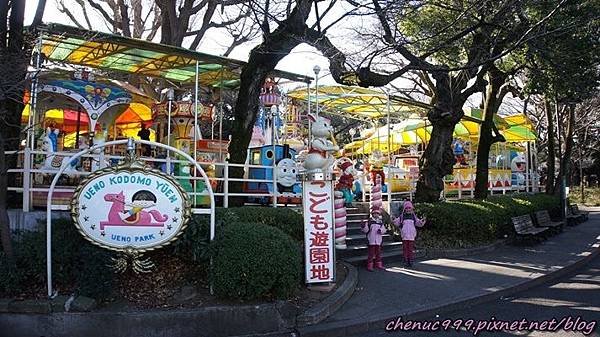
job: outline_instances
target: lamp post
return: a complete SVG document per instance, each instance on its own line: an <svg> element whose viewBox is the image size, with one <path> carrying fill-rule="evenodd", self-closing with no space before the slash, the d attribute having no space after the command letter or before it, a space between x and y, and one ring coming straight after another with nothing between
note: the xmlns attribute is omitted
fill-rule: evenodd
<svg viewBox="0 0 600 337"><path fill-rule="evenodd" d="M276 118L278 114L278 106L273 104L270 108L270 114L272 133L272 139L271 137L273 155L272 160L272 168L273 190L273 207L277 207L277 184L276 161L276 138L277 134L276 129Z"/></svg>
<svg viewBox="0 0 600 337"><path fill-rule="evenodd" d="M354 136L356 135L357 131L355 128L350 128L349 131L349 133L351 137L351 141L353 144L354 140ZM354 154L354 151L351 153Z"/></svg>
<svg viewBox="0 0 600 337"><path fill-rule="evenodd" d="M171 123L172 105L175 98L174 88L169 88L167 92L168 107L167 130L167 146L170 146L171 132ZM171 173L170 150L167 150L166 163L166 173L169 174Z"/></svg>
<svg viewBox="0 0 600 337"><path fill-rule="evenodd" d="M316 111L315 113L317 117L319 114L319 102L318 83L319 75L321 68L317 65L316 64L313 68L313 72L315 73L315 83L316 103Z"/></svg>

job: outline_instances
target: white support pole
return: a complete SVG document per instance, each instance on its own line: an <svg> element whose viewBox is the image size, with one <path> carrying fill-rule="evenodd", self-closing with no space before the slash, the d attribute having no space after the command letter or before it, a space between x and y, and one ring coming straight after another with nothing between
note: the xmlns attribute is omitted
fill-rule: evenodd
<svg viewBox="0 0 600 337"><path fill-rule="evenodd" d="M278 207L277 206L277 185L276 162L276 139L275 120L277 113L277 105L272 105L269 112L271 117L271 129L272 133L271 138L273 155L272 170L272 183L273 199L272 203L274 208Z"/></svg>
<svg viewBox="0 0 600 337"><path fill-rule="evenodd" d="M533 153L534 159L532 163L533 167L534 177L534 184L533 191L534 193L538 193L540 192L539 187L538 173L537 150L537 142L533 140Z"/></svg>
<svg viewBox="0 0 600 337"><path fill-rule="evenodd" d="M40 69L41 63L41 51L43 43L43 36L44 35L40 34L36 48L37 55L36 56L34 71L34 76L32 79L30 97L30 111L28 120L27 137L26 142L26 146L33 150L35 149L35 137L34 126L36 122L37 114L36 116L37 104L37 96L39 80L38 79L38 73Z"/></svg>
<svg viewBox="0 0 600 337"><path fill-rule="evenodd" d="M458 188L458 199L462 199L462 175L459 170L458 172L460 172L457 174Z"/></svg>
<svg viewBox="0 0 600 337"><path fill-rule="evenodd" d="M197 154L198 134L200 131L198 124L198 119L199 97L199 61L196 61L195 70L195 77L194 100L194 137L193 156L194 162L197 162ZM192 205L196 204L197 197L196 192L197 194L197 172L198 171L194 170L193 175L194 179L193 180L193 186L194 196L193 200Z"/></svg>
<svg viewBox="0 0 600 337"><path fill-rule="evenodd" d="M391 110L390 102L390 98L389 93L386 93L386 99L387 121L387 139L388 161L388 177L387 181L388 201L389 207L388 211L391 213L392 192L391 176L390 171L392 167L391 156L391 130L390 121L391 123L390 114L390 108Z"/></svg>
<svg viewBox="0 0 600 337"><path fill-rule="evenodd" d="M228 208L229 190L229 165L228 161L224 161L224 167L223 194L223 206L224 208Z"/></svg>
<svg viewBox="0 0 600 337"><path fill-rule="evenodd" d="M309 114L311 113L311 109L310 90L310 82L307 82L307 113ZM311 128L312 124L310 118L308 118L308 144L310 147L311 139L311 134L312 136Z"/></svg>
<svg viewBox="0 0 600 337"><path fill-rule="evenodd" d="M29 212L30 208L31 192L30 194L31 180L31 164L32 160L31 151L29 147L25 147L24 152L24 160L23 183L22 207L23 212ZM17 154L18 156L18 151Z"/></svg>
<svg viewBox="0 0 600 337"><path fill-rule="evenodd" d="M155 142L140 140L136 140L131 138L127 139L119 140L96 145L81 151L71 156L69 161L64 161L62 166L56 173L49 187L46 208L46 251L47 257L46 261L47 273L47 293L50 298L54 297L54 290L52 284L52 207L52 197L59 178L70 165L70 162L79 158L84 155L99 149L103 149L108 146L127 144L138 144L161 147L167 150L172 151L181 156L190 163L194 164L195 168L200 173L207 188L210 200L210 241L214 240L215 234L215 210L214 193L210 184L210 180L200 165L188 154L180 150L170 146Z"/></svg>
<svg viewBox="0 0 600 337"><path fill-rule="evenodd" d="M168 101L168 106L167 137L167 146L170 147L171 145L171 122L172 106L172 102L174 99L174 93L172 88L171 87L168 91L167 97ZM171 169L170 152L171 151L167 150L166 159L166 172L167 174L171 174Z"/></svg>

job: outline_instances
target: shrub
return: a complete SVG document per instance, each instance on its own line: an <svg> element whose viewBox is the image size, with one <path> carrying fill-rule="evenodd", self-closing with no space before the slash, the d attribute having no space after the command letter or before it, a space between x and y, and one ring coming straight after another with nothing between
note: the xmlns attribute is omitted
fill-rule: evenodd
<svg viewBox="0 0 600 337"><path fill-rule="evenodd" d="M443 247L464 247L491 242L506 235L510 235L514 232L511 221L512 217L533 213L539 210L553 210L559 207L559 201L556 197L543 194L529 195L516 194L508 196L494 196L484 200L471 200L447 201L433 204L427 203L416 204L417 213L427 218L427 223L418 241L425 242L428 246Z"/></svg>
<svg viewBox="0 0 600 337"><path fill-rule="evenodd" d="M98 299L103 299L109 296L112 292L115 274L114 271L109 269L111 253L107 250L98 248L91 245L85 245L80 251L78 255L78 260L82 262L76 275L77 292L82 295Z"/></svg>
<svg viewBox="0 0 600 337"><path fill-rule="evenodd" d="M53 280L56 286L62 289L81 290L89 295L93 294L98 298L108 295L111 287L105 287L104 283L112 282L113 272L108 266L110 253L104 249L93 245L83 238L71 221L67 219L58 219L53 221L52 232L52 246ZM4 274L5 270L10 270L11 277L0 277L0 291L10 294L21 292L28 288L43 288L46 281L46 232L44 226L44 230L36 231L28 231L17 233L14 247L15 255L14 264L8 263L6 257L0 256L0 273ZM93 292L87 290L96 288Z"/></svg>
<svg viewBox="0 0 600 337"><path fill-rule="evenodd" d="M223 226L234 223L249 222L262 224L278 228L291 237L299 242L303 242L304 238L304 227L303 218L301 214L289 208L251 207L240 207L238 208L216 208L216 233ZM205 215L200 216L196 215L190 221L187 227L181 236L173 245L174 252L179 256L186 259L198 262L206 262L209 254L209 236L210 232L209 223L209 217Z"/></svg>
<svg viewBox="0 0 600 337"><path fill-rule="evenodd" d="M299 245L281 230L273 227L262 224L231 223L224 227L218 234L217 238L212 245L213 259L212 277L215 294L220 297L241 299L245 300L261 298L283 298L291 295L300 283L302 272L302 259Z"/></svg>
<svg viewBox="0 0 600 337"><path fill-rule="evenodd" d="M226 223L237 222L247 222L258 223L275 227L280 229L294 239L298 241L304 241L304 225L303 216L299 213L289 208L280 207L276 208L268 207L241 207L239 208L230 208L228 213L224 214Z"/></svg>

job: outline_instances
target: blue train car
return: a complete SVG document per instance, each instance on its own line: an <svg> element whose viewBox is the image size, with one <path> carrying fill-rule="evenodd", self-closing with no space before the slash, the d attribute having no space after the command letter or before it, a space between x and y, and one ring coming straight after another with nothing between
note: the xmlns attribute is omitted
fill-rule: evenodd
<svg viewBox="0 0 600 337"><path fill-rule="evenodd" d="M275 145L275 152L272 145L268 146L249 148L249 165L273 166L273 160L280 170L285 171L288 177L297 175L295 165L290 165L296 155L296 151L290 148L286 145ZM281 194L278 198L278 202L287 204L296 203L300 203L301 186L297 181L291 186L285 186L279 183L277 185L277 192ZM244 192L261 194L272 193L273 189L273 182L246 182L244 185ZM264 168L250 167L248 170L248 179L273 180L273 168ZM257 202L265 204L270 202L270 197L258 197L256 198L250 198L252 202ZM287 164L287 167L281 169L280 164ZM285 159L290 159L283 163L281 162Z"/></svg>

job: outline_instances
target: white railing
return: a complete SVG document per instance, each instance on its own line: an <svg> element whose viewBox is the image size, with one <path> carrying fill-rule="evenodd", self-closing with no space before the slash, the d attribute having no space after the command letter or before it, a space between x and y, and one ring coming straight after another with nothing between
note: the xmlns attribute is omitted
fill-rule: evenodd
<svg viewBox="0 0 600 337"><path fill-rule="evenodd" d="M301 194L283 193L278 192L275 174L271 174L271 179L252 179L247 177L250 169L263 169L268 172L273 172L274 167L270 165L237 164L226 162L213 162L197 161L201 165L215 165L215 172L220 172L219 176L209 178L218 185L213 195L222 199L222 207L229 207L231 198L243 197L257 200L264 204L269 203L275 207L279 206L277 202L281 197L301 199ZM23 194L23 211L28 212L32 207L33 193L48 193L49 187L35 183L39 176L52 175L58 171L38 168L33 167L33 159L37 156L45 156L46 152L26 148L20 151L7 151L6 154L15 154L22 155L22 168L8 170L9 173L16 173L22 176L23 187L14 186L7 189ZM524 173L523 185L517 186L489 187L490 195L511 193L516 191L525 192L540 192L540 185L537 177L531 177ZM445 187L441 197L447 199L473 198L474 194L474 180L470 182L471 187L464 187L459 174L457 188L448 188L449 184L457 181L449 179L444 179ZM416 179L409 178L409 191L391 192L391 185L388 179L388 190L383 194L384 200L413 200L416 189ZM171 171L172 176L179 180L186 180L194 187L188 193L195 203L197 196L205 196L206 192L197 190L197 181L203 179L194 172L184 175L177 175ZM165 165L164 169L170 172L174 164L186 164L187 161L172 157L162 158L140 157L140 160L152 165ZM97 154L89 154L81 155L81 160L93 160L98 162L101 168L105 165L105 161L113 162L123 160L124 156L105 154L101 152ZM239 192L231 192L230 183L241 183L245 185L249 183L265 184L267 190L259 192L251 192L247 190ZM363 201L370 200L370 184L364 174L361 178L362 196ZM229 176L231 167L244 168L245 178L234 178ZM60 186L54 192L73 192L76 186ZM69 175L84 176L91 173L87 171L70 171ZM54 155L70 157L74 153L66 152L58 152Z"/></svg>
<svg viewBox="0 0 600 337"><path fill-rule="evenodd" d="M278 207L277 201L282 197L289 198L301 198L301 194L281 193L277 192L277 184L273 166L245 164L237 164L226 162L215 162L197 161L201 165L215 165L215 172L221 172L220 176L210 177L211 182L216 183L218 188L213 196L223 198L223 207L229 207L231 198L240 197L251 198L261 201L270 199L273 206ZM56 174L58 170L50 170L35 167L32 162L36 155L45 156L47 152L27 149L19 151L6 151L7 154L16 154L24 156L20 161L24 167L8 170L9 173L21 174L23 187L13 186L7 189L23 194L23 211L27 212L32 209L33 193L45 193L49 192L49 187L34 182L40 179L37 175L48 176ZM179 175L169 172L175 179L188 181L193 188L187 193L195 203L197 196L206 196L206 191L199 191L195 184L203 178L191 171L188 175ZM171 171L173 164L187 164L188 160L182 160L172 157L162 158L140 157L140 160L151 165L165 165L164 170ZM122 161L125 156L103 154L102 152L98 154L81 154L79 160L93 160L98 162L101 168L105 165L105 161ZM249 192L248 190L239 192L231 192L231 185L234 181L245 185L249 183L265 184L262 192ZM267 172L272 172L270 179L255 179L247 178L249 169L263 169ZM246 177L242 178L230 177L230 169L233 167L244 169ZM53 190L57 192L74 192L76 186L61 186ZM72 176L87 176L92 172L86 171L69 171L68 174ZM53 155L71 157L75 153L67 152L57 152Z"/></svg>

